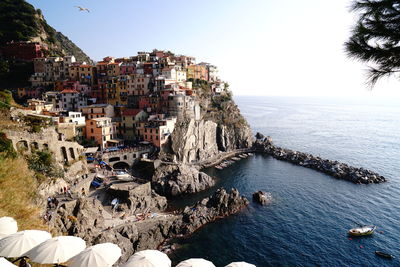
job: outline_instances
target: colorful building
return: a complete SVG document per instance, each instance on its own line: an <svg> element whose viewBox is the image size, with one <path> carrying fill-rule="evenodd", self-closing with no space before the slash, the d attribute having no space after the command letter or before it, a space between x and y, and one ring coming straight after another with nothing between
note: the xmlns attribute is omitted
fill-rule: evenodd
<svg viewBox="0 0 400 267"><path fill-rule="evenodd" d="M141 122L138 128L141 140L152 143L155 147L161 147L168 139L168 138L172 133L174 129L176 121L176 118L165 118L164 114L159 114L152 118L149 118L149 122Z"/></svg>
<svg viewBox="0 0 400 267"><path fill-rule="evenodd" d="M5 58L12 59L18 59L22 60L31 61L35 58L40 58L44 57L44 50L47 50L44 46L37 42L9 42L1 49L2 53Z"/></svg>
<svg viewBox="0 0 400 267"><path fill-rule="evenodd" d="M103 117L97 118L87 120L86 123L85 135L87 139L93 140L102 150L109 147L112 147L119 143L119 141L114 139L116 131L115 124L113 123L111 118L107 117Z"/></svg>

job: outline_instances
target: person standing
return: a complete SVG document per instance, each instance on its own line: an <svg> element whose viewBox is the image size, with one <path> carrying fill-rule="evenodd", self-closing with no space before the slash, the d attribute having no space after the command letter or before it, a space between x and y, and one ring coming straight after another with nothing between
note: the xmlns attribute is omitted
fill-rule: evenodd
<svg viewBox="0 0 400 267"><path fill-rule="evenodd" d="M28 263L27 263L25 259L21 259L21 261L19 263L19 267L30 267L32 266Z"/></svg>

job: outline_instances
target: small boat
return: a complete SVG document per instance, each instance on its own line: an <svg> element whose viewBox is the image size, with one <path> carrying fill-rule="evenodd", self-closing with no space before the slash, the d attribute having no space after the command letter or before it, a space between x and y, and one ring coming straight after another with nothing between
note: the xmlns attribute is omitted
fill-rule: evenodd
<svg viewBox="0 0 400 267"><path fill-rule="evenodd" d="M390 259L396 258L392 255L381 251L375 251L375 254L380 257Z"/></svg>
<svg viewBox="0 0 400 267"><path fill-rule="evenodd" d="M247 154L240 154L239 157L243 159L247 158L248 157Z"/></svg>
<svg viewBox="0 0 400 267"><path fill-rule="evenodd" d="M248 153L248 156L253 156L255 154L253 153Z"/></svg>
<svg viewBox="0 0 400 267"><path fill-rule="evenodd" d="M362 236L369 235L373 234L376 228L376 226L360 226L362 227L354 228L350 229L348 232L349 235L356 236Z"/></svg>
<svg viewBox="0 0 400 267"><path fill-rule="evenodd" d="M234 157L231 159L235 161L240 161L241 159L242 158Z"/></svg>
<svg viewBox="0 0 400 267"><path fill-rule="evenodd" d="M216 165L215 168L221 170L223 169L223 167L219 165Z"/></svg>

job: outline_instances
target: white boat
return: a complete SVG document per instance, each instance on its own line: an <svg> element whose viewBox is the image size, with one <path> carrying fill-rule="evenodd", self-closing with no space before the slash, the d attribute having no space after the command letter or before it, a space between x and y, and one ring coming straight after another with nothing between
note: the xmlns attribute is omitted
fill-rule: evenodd
<svg viewBox="0 0 400 267"><path fill-rule="evenodd" d="M354 236L359 236L372 235L376 228L376 226L368 225L366 226L362 226L357 228L353 228L348 231L348 234Z"/></svg>

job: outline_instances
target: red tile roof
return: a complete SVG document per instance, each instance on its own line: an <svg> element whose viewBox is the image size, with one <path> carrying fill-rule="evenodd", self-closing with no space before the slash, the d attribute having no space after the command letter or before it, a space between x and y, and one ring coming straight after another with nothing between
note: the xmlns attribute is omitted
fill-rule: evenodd
<svg viewBox="0 0 400 267"><path fill-rule="evenodd" d="M78 93L78 91L70 89L64 89L64 90L60 92L62 93Z"/></svg>
<svg viewBox="0 0 400 267"><path fill-rule="evenodd" d="M139 109L127 109L123 111L122 110L122 115L127 116L135 116L143 110Z"/></svg>

